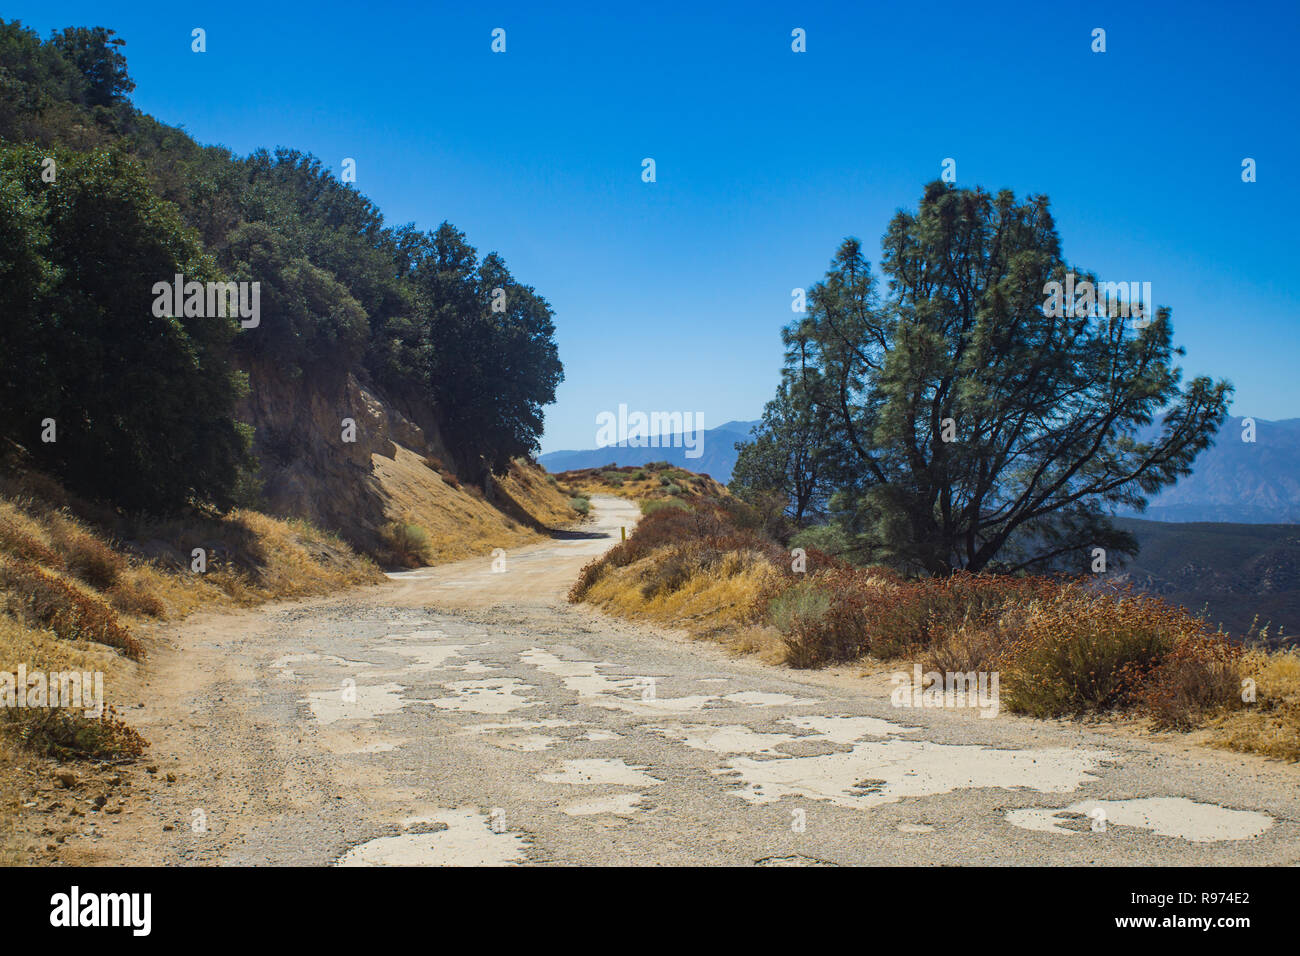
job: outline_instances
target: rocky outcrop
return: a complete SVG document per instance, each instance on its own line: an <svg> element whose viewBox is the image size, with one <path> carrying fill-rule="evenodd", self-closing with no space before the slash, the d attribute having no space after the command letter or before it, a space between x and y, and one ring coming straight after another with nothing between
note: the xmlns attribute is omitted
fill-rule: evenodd
<svg viewBox="0 0 1300 956"><path fill-rule="evenodd" d="M450 460L431 415L425 415L422 425L399 409L399 405L349 372L335 377L288 379L272 366L256 365L249 369L250 393L241 409L242 419L255 426L254 451L259 461L265 507L273 514L302 518L337 533L354 546L371 553L381 544L381 530L388 520L388 495L375 466L376 457L396 461L400 449L437 462Z"/></svg>
<svg viewBox="0 0 1300 956"><path fill-rule="evenodd" d="M495 547L509 548L536 538L549 528L566 526L577 517L565 497L539 466L517 462L506 475L465 483L451 470L457 458L445 444L434 411L386 394L351 374L290 378L271 365L249 367L250 392L241 409L241 418L255 427L254 450L260 464L262 509L281 517L296 517L338 534L349 544L387 564L392 555L386 530L394 523L417 525L426 539L425 558L434 562L488 553Z"/></svg>

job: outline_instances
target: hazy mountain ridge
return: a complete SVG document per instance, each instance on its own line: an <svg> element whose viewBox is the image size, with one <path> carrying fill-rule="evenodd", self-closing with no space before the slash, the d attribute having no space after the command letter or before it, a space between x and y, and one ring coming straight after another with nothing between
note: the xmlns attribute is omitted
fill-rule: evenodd
<svg viewBox="0 0 1300 956"><path fill-rule="evenodd" d="M1193 473L1151 499L1146 512L1122 511L1122 516L1167 522L1215 522L1261 524L1300 524L1300 418L1275 421L1255 419L1255 442L1242 441L1244 418L1233 416L1222 426L1215 443L1197 458ZM688 459L677 435L678 447L640 448L613 446L588 450L563 450L541 455L538 461L552 472L608 465L638 465L661 460L707 475L724 484L730 481L738 454L734 443L750 439L750 429L760 422L731 421L705 431L702 457Z"/></svg>
<svg viewBox="0 0 1300 956"><path fill-rule="evenodd" d="M735 443L750 440L750 431L758 422L730 421L713 428L704 430L700 457L690 458L686 457L687 448L680 434L659 436L659 447L639 447L615 445L585 450L559 450L541 455L537 460L551 473L601 467L606 465L633 466L662 461L708 476L723 484L729 483L738 454L734 447Z"/></svg>
<svg viewBox="0 0 1300 956"><path fill-rule="evenodd" d="M1219 432L1215 444L1197 457L1192 474L1152 498L1145 513L1124 512L1130 516L1171 522L1300 523L1300 418L1275 421L1255 419L1255 442L1243 442L1243 417L1231 416Z"/></svg>

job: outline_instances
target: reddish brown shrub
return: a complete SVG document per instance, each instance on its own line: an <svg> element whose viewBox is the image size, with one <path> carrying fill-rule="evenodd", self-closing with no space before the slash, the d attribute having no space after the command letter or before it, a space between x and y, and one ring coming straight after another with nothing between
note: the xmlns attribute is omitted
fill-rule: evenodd
<svg viewBox="0 0 1300 956"><path fill-rule="evenodd" d="M1193 634L1180 641L1150 672L1136 694L1138 706L1154 718L1157 728L1187 730L1198 725L1206 713L1216 708L1239 704L1242 664L1245 649L1213 634Z"/></svg>
<svg viewBox="0 0 1300 956"><path fill-rule="evenodd" d="M0 564L0 588L8 592L7 601L10 612L30 625L49 628L60 638L75 640L84 639L120 649L130 658L140 660L144 655L143 647L119 622L111 606L102 600L84 594L55 576L31 564L16 562Z"/></svg>

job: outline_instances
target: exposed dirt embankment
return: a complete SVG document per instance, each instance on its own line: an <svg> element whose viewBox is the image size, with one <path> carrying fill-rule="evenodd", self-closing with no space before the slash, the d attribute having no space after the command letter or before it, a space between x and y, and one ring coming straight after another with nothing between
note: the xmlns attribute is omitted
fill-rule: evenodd
<svg viewBox="0 0 1300 956"><path fill-rule="evenodd" d="M537 539L541 530L570 523L576 514L540 467L521 461L513 465L508 474L478 485L462 482L451 469L453 460L431 411L412 408L347 374L336 378L288 380L275 369L256 365L250 369L251 393L241 409L242 417L256 428L255 444L266 507L272 514L302 518L318 526L334 530L349 543L385 563L431 563L460 558ZM403 561L393 550L392 536L395 525L420 539L415 553Z"/></svg>

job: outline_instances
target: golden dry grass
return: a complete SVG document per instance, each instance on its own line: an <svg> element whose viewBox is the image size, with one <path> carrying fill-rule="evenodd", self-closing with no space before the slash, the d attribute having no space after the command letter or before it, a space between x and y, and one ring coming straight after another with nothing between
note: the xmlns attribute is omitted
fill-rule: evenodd
<svg viewBox="0 0 1300 956"><path fill-rule="evenodd" d="M658 552L625 567L608 569L588 590L584 601L622 617L665 624L684 629L695 636L717 639L742 653L760 653L768 660L780 660L779 635L754 619L754 600L770 586L777 574L770 563L754 552L729 552L717 563L706 568L691 564L690 546L685 546L675 555ZM688 569L683 583L678 587L660 588L647 595L647 586L653 585L664 562L675 558L686 562Z"/></svg>
<svg viewBox="0 0 1300 956"><path fill-rule="evenodd" d="M131 539L151 544L155 558L125 545L102 526L116 527L117 517L74 498L44 477L29 474L0 481L0 670L13 674L24 664L29 672L103 672L106 705L118 704L139 676L143 648L130 631L145 618L178 618L200 608L252 604L271 599L300 597L383 580L379 568L334 536L299 521L277 519L243 509L221 517L203 516L131 525ZM102 723L75 712L7 709L0 717L0 864L22 863L15 851L16 818L22 813L22 779L43 776L50 761L34 756L28 749L81 753L102 757L121 744L133 747L139 737L110 713ZM192 547L210 550L206 574L194 573L187 564Z"/></svg>
<svg viewBox="0 0 1300 956"><path fill-rule="evenodd" d="M674 467L655 469L645 466L629 466L620 468L579 469L556 474L556 478L564 488L587 497L593 494L609 494L641 502L675 497L689 499L694 496L705 496L719 498L730 495L726 488L710 477ZM668 489L675 486L681 491L675 496Z"/></svg>
<svg viewBox="0 0 1300 956"><path fill-rule="evenodd" d="M679 628L773 663L804 666L859 660L916 660L930 670L999 670L1007 709L1041 717L1142 716L1137 725L1151 731L1194 731L1197 742L1293 761L1300 760L1300 651L1243 651L1187 612L1146 594L1097 592L1078 584L1047 579L956 575L951 578L907 580L885 570L832 565L802 578L785 573L782 550L704 510L648 515L627 541L583 569L569 596L619 616ZM1255 682L1256 700L1240 701L1238 684L1247 677Z"/></svg>
<svg viewBox="0 0 1300 956"><path fill-rule="evenodd" d="M506 475L495 478L494 501L489 501L478 486L447 481L419 455L399 446L395 457L372 456L374 472L387 498L386 515L389 523L418 528L424 535L423 563L436 564L489 554L495 548L509 549L546 540L547 530L568 527L580 518L569 504L568 497L546 479L546 473L539 466L523 461L514 461ZM394 557L393 563L408 563Z"/></svg>
<svg viewBox="0 0 1300 956"><path fill-rule="evenodd" d="M1293 650L1268 653L1252 650L1243 661L1241 674L1255 681L1256 699L1211 720L1204 740L1213 745L1234 750L1253 752L1289 761L1300 761L1300 652Z"/></svg>

